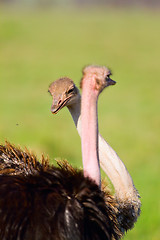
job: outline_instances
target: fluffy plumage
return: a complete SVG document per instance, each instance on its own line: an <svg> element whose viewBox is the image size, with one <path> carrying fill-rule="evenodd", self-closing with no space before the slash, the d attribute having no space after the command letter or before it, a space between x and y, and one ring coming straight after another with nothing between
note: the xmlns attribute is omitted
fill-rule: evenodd
<svg viewBox="0 0 160 240"><path fill-rule="evenodd" d="M42 154L41 164L39 161L38 161L35 155L30 153L26 148L24 152L21 148L16 147L13 145L6 141L5 144L6 145L0 145L0 174L17 175L21 174L25 175L38 173L40 170L47 169L49 166L49 162L47 158L46 160Z"/></svg>
<svg viewBox="0 0 160 240"><path fill-rule="evenodd" d="M0 161L4 171L0 176L0 196L4 196L0 198L0 240L40 240L44 239L51 240L53 239L62 240L100 239L119 239L121 235L120 227L117 220L117 208L113 198L100 189L92 180L83 176L83 172L73 168L66 162L59 163L58 167L50 166L47 160L43 159L42 164L31 154L27 151L23 151L8 143L4 146L0 145ZM9 169L9 162L11 167L11 172ZM21 171L17 171L20 166Z"/></svg>

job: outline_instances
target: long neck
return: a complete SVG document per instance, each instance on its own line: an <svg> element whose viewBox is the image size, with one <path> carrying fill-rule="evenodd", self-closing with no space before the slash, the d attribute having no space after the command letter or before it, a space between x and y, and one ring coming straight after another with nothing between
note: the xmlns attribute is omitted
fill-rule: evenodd
<svg viewBox="0 0 160 240"><path fill-rule="evenodd" d="M132 201L138 201L138 195L136 191L131 177L125 166L117 154L112 148L103 138L99 133L99 154L100 164L102 168L107 175L110 179L115 189L116 194L117 198L122 200L122 201L127 198L131 200ZM79 134L81 137L81 111L80 113L81 105L81 98L79 97L77 101L77 102L70 106L68 106L68 108L71 114L76 127Z"/></svg>
<svg viewBox="0 0 160 240"><path fill-rule="evenodd" d="M80 136L81 136L81 98L80 93L79 95L76 102L74 102L74 104L67 106L68 109L71 115L75 125Z"/></svg>
<svg viewBox="0 0 160 240"><path fill-rule="evenodd" d="M82 144L82 157L83 163L84 175L93 179L96 183L99 187L101 183L100 170L98 153L98 131L97 110L97 103L98 95L91 91L91 92L88 91L88 87L86 83L85 82L83 87L82 94L81 111L82 125L82 135L81 140Z"/></svg>

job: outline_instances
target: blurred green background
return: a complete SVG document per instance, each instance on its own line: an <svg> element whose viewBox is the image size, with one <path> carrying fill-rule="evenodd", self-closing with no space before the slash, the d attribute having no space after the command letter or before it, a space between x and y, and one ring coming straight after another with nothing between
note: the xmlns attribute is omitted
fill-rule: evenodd
<svg viewBox="0 0 160 240"><path fill-rule="evenodd" d="M103 92L99 99L99 125L100 131L103 136L117 152L127 167L142 198L142 213L133 230L127 233L124 239L160 240L160 146L159 141L160 131L160 9L134 8L89 7L85 8L69 7L63 6L54 8L32 7L19 7L11 6L5 7L0 5L0 144L7 140L14 144L29 148L40 158L41 154L49 155L51 163L56 158L66 158L75 166L82 168L80 140L68 111L66 107L56 115L52 115L50 111L52 99L48 92L48 87L51 82L62 76L69 76L78 85L82 75L81 70L86 64L95 64L109 66L113 73L113 79L117 81L116 85Z"/></svg>

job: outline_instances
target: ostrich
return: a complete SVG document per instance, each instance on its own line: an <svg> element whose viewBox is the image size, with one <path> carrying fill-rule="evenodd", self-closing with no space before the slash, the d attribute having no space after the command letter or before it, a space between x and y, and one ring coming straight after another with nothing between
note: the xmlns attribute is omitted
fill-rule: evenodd
<svg viewBox="0 0 160 240"><path fill-rule="evenodd" d="M114 187L115 191L115 196L112 196L117 205L117 217L121 230L123 233L134 226L134 224L140 214L140 208L141 204L139 199L140 197L135 187L131 177L124 164L116 153L107 142L103 139L100 133L98 137L99 149L99 154L100 164L104 171L110 179ZM66 106L69 110L71 114L74 121L76 127L80 136L82 135L81 130L81 97L78 89L74 83L70 78L65 77L57 80L52 83L49 87L49 91L53 98L53 102L52 104L51 111L54 115L61 109ZM91 66L84 69L83 73L86 77L90 77L91 72L96 75L95 69L104 71L108 79L111 74L109 70L104 67L103 68ZM90 70L88 73L87 69Z"/></svg>
<svg viewBox="0 0 160 240"><path fill-rule="evenodd" d="M99 93L106 87L112 84L113 82L100 68L96 72L99 78L95 80L95 74L91 73L90 84L88 81L88 76L84 75L82 82L82 86L84 93L82 96L82 130L85 129L89 118L92 123L90 126L90 132L86 135L86 131L82 131L82 145L83 171L72 168L69 164L65 162L59 163L59 167L50 166L47 161L43 158L42 164L38 162L35 156L8 143L0 146L0 160L5 159L4 162L7 162L14 168L24 162L24 166L27 165L25 175L21 172L7 171L0 174L0 240L45 240L70 240L109 239L119 239L122 235L118 221L116 216L117 212L116 203L113 198L101 189L100 173L99 171L97 131L98 130L97 117L97 101ZM86 106L87 95L93 95ZM88 146L88 152L86 152L86 146ZM16 165L12 166L12 160ZM86 72L91 72L89 68ZM89 113L88 109L93 109ZM94 172L98 170L98 175ZM93 170L90 173L90 167ZM87 157L89 160L87 163Z"/></svg>

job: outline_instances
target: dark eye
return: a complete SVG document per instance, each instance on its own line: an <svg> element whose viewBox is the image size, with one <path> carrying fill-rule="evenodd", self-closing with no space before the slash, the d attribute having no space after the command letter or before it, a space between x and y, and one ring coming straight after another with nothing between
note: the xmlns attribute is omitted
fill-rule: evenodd
<svg viewBox="0 0 160 240"><path fill-rule="evenodd" d="M106 77L106 79L110 78L111 74L112 75L111 71L109 71Z"/></svg>
<svg viewBox="0 0 160 240"><path fill-rule="evenodd" d="M73 92L74 90L74 88L70 88L72 89L69 89L67 93L69 94Z"/></svg>
<svg viewBox="0 0 160 240"><path fill-rule="evenodd" d="M110 79L111 74L112 76L111 72L109 72L106 77L106 80Z"/></svg>
<svg viewBox="0 0 160 240"><path fill-rule="evenodd" d="M111 80L110 79L110 75L108 74L105 79L107 81Z"/></svg>

